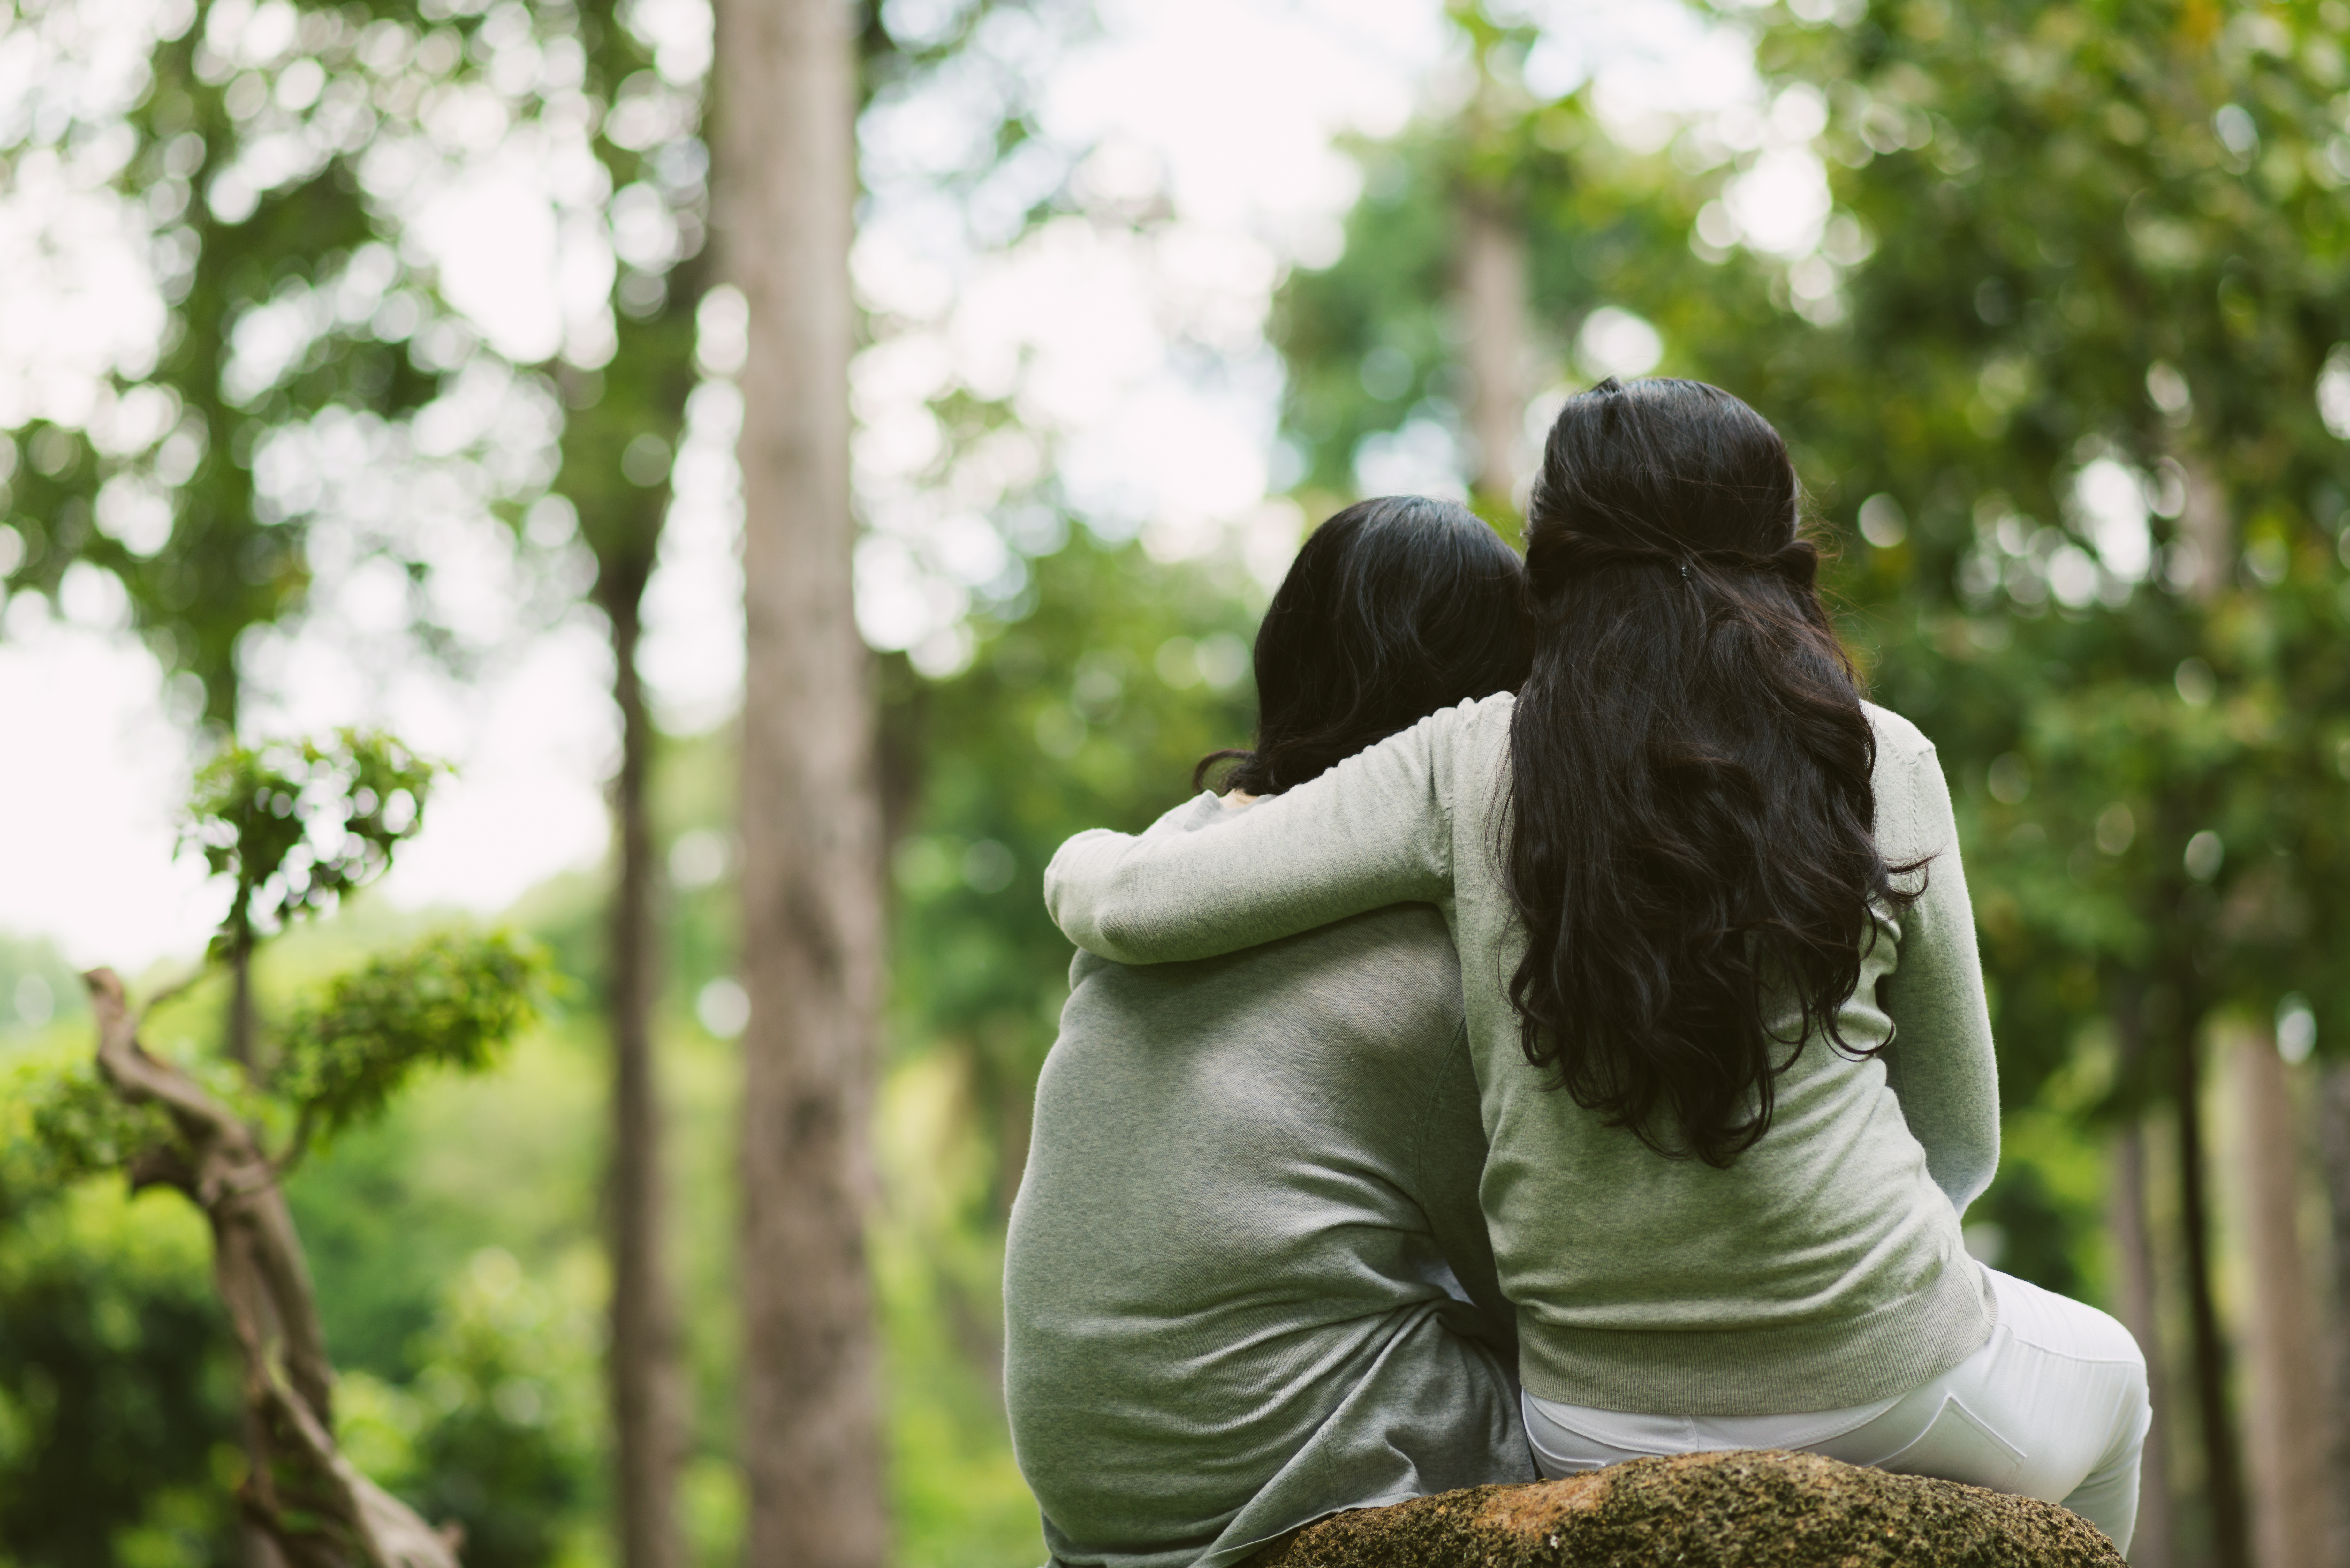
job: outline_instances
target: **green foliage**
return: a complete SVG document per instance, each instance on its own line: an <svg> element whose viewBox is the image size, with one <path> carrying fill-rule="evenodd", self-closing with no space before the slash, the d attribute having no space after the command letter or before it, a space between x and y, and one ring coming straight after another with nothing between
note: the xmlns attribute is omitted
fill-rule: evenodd
<svg viewBox="0 0 2350 1568"><path fill-rule="evenodd" d="M181 1135L168 1113L151 1103L128 1104L98 1069L86 1037L52 1043L0 1061L0 1229L16 1208L33 1209L100 1176L138 1174L141 1157L169 1157ZM259 1116L265 1108L238 1072L215 1057L181 1064L207 1092L246 1115Z"/></svg>
<svg viewBox="0 0 2350 1568"><path fill-rule="evenodd" d="M338 1417L338 1436L356 1461L430 1519L462 1525L467 1568L554 1568L586 1557L579 1517L598 1489L598 1316L575 1269L553 1280L532 1278L505 1251L479 1250L442 1290L433 1324L413 1347L420 1373L403 1386L363 1374L346 1380Z"/></svg>
<svg viewBox="0 0 2350 1568"><path fill-rule="evenodd" d="M86 1014L86 997L72 967L47 942L16 940L0 935L0 1053L15 1043L41 1037L46 1032L70 1027Z"/></svg>
<svg viewBox="0 0 2350 1568"><path fill-rule="evenodd" d="M1935 734L1960 781L2012 1077L2021 1093L2062 1064L2089 1020L2122 1014L2146 1032L2114 1084L2125 1103L2167 1094L2201 1020L2226 1008L2265 1019L2290 989L2313 999L2324 1041L2350 1037L2350 998L2334 959L2350 919L2339 826L2350 805L2334 719L2350 690L2340 534L2350 463L2313 395L2334 345L2350 338L2350 271L2338 193L2339 26L2322 5L2189 7L2118 21L2108 6L1883 7L1855 30L1774 28L1762 56L1779 78L1826 85L1833 190L1876 249L1846 274L1846 317L1816 333L1776 379L1832 483L1840 518L1879 492L1909 519L1856 561L1855 588L1887 610L1873 628L1891 699ZM2201 834L2224 853L2202 867L2188 849Z"/></svg>
<svg viewBox="0 0 2350 1568"><path fill-rule="evenodd" d="M996 1163L990 1123L972 1115L972 1063L951 1050L905 1061L882 1087L878 1152L890 1201L871 1236L874 1279L885 1336L890 1441L890 1480L899 1561L912 1568L1032 1564L1044 1556L1036 1509L1005 1438L1000 1379L1002 1234L989 1206Z"/></svg>
<svg viewBox="0 0 2350 1568"><path fill-rule="evenodd" d="M1630 153L1610 140L1580 98L1521 106L1501 124L1491 109L1411 126L1391 141L1357 143L1350 150L1365 171L1365 192L1346 220L1346 247L1328 267L1294 271L1277 295L1268 330L1287 369L1282 436L1302 457L1299 493L1319 515L1357 498L1357 465L1367 443L1416 421L1459 434L1474 389L1461 361L1465 320L1457 253L1464 202L1483 202L1515 218L1526 238L1529 341L1523 346L1544 399L1580 381L1569 348L1583 320L1603 304L1631 307L1659 326L1668 344L1663 373L1687 369L1691 346L1767 358L1779 328L1762 272L1749 265L1707 265L1689 250L1690 223L1721 180L1690 177L1664 156Z"/></svg>
<svg viewBox="0 0 2350 1568"><path fill-rule="evenodd" d="M306 1004L287 1021L270 1087L319 1133L330 1137L354 1121L379 1115L389 1099L420 1069L442 1064L464 1072L482 1072L532 1019L546 967L536 950L506 932L480 935L450 932L433 935L403 953L376 958L330 982L324 995Z"/></svg>
<svg viewBox="0 0 2350 1568"><path fill-rule="evenodd" d="M905 739L906 786L920 802L896 849L892 1052L902 1056L942 1048L970 1056L997 1169L980 1192L998 1215L1005 1210L1026 1154L1026 1121L1035 1074L1056 1030L1069 950L1036 896L1043 867L1076 824L1107 824L1135 831L1190 795L1192 764L1211 750L1247 743L1252 722L1246 643L1257 587L1236 566L1158 566L1135 545L1107 546L1082 534L1030 564L1033 596L980 628L975 659L965 671L935 682L915 682L907 670L892 693L890 728Z"/></svg>
<svg viewBox="0 0 2350 1568"><path fill-rule="evenodd" d="M241 1471L235 1376L205 1259L208 1243L201 1217L173 1198L132 1198L118 1184L87 1184L64 1193L9 1186L0 1191L0 1550L14 1568L81 1568L94 1564L227 1568L241 1561L232 1502L221 1480Z"/></svg>
<svg viewBox="0 0 2350 1568"><path fill-rule="evenodd" d="M416 1501L428 1517L452 1519L465 1526L469 1568L537 1568L555 1560L592 1482L597 1413L590 1394L598 1338L596 1315L542 1289L528 1289L506 1253L478 1256L467 1283L435 1334L418 1387L439 1415L418 1437Z"/></svg>
<svg viewBox="0 0 2350 1568"><path fill-rule="evenodd" d="M707 214L708 155L700 133L699 89L672 86L658 96L641 90L659 77L653 42L629 30L619 4L598 0L586 6L594 47L584 54L581 89L601 101L664 97L676 103L670 133L650 141L620 129L627 122L617 116L601 122L588 146L612 189L641 196L656 193L679 219L679 243L668 255L632 254L615 277L613 346L608 358L552 367L565 403L558 468L552 488L571 508L569 520L596 563L588 596L604 610L616 633L633 644L641 597L653 570L671 499L670 469L682 430L688 399L701 376L695 362L697 312L712 279L702 244ZM544 540L566 525L559 509L534 513L532 525Z"/></svg>
<svg viewBox="0 0 2350 1568"><path fill-rule="evenodd" d="M1367 437L1395 429L1426 404L1457 418L1467 400L1455 360L1458 323L1440 306L1453 289L1458 218L1449 196L1461 153L1454 139L1424 130L1391 144L1364 144L1354 150L1366 170L1367 194L1347 219L1346 248L1330 268L1300 275L1279 293L1269 328L1288 363L1283 431L1306 458L1302 483L1318 494L1353 499L1355 456Z"/></svg>
<svg viewBox="0 0 2350 1568"><path fill-rule="evenodd" d="M84 1179L114 1172L177 1181L179 1127L155 1106L127 1104L80 1048L29 1053L5 1064L11 1092L0 1099L0 1330L16 1335L0 1348L0 1520L16 1563L220 1562L226 1493L244 1460L238 1448L202 1440L236 1404L212 1366L220 1330L201 1263L168 1275L170 1288L199 1298L200 1315L120 1294L105 1276L16 1279L6 1272L12 1253L47 1220L121 1187ZM510 934L438 933L337 976L293 1010L263 1082L214 1054L183 1064L203 1086L257 1127L290 1114L297 1127L280 1169L297 1162L312 1139L378 1116L421 1068L483 1071L534 1017L547 965L533 947ZM415 827L435 769L388 737L345 732L331 743L228 749L198 776L187 836L237 888L214 955L247 963L260 938L281 932L294 914L324 910L382 869ZM528 1529L499 1534L500 1502L484 1502L493 1562L534 1565L554 1560ZM533 1440L509 1432L494 1441L528 1509L544 1502L525 1475ZM462 1452L432 1472L470 1474L482 1456ZM58 1477L46 1469L50 1453L88 1468ZM12 1359L19 1341L38 1352L29 1366ZM567 1459L548 1473L576 1480L579 1467ZM8 1320L19 1313L36 1320L19 1335ZM40 1464L23 1457L39 1441Z"/></svg>
<svg viewBox="0 0 2350 1568"><path fill-rule="evenodd" d="M390 735L346 729L331 741L226 747L197 773L182 842L199 847L212 873L234 877L235 894L213 949L216 959L248 950L256 937L275 933L295 916L326 909L388 867L396 847L421 829L425 800L443 764L420 759Z"/></svg>
<svg viewBox="0 0 2350 1568"><path fill-rule="evenodd" d="M45 1064L19 1065L10 1098L22 1108L26 1146L33 1157L17 1174L43 1187L63 1186L99 1174L128 1168L140 1155L167 1145L174 1134L167 1115L153 1104L127 1105L86 1057L54 1066Z"/></svg>
<svg viewBox="0 0 2350 1568"><path fill-rule="evenodd" d="M473 1251L497 1242L515 1246L529 1230L511 1204L478 1200L469 1211L446 1188L452 1163L461 1175L478 1174L459 1158L463 1139L482 1136L480 1116L459 1116L437 1137L418 1127L454 1100L465 1106L464 1085L507 1083L524 1064L511 1062L485 1079L428 1078L391 1105L381 1119L356 1127L308 1156L287 1181L288 1201L300 1231L338 1373L405 1385L421 1370L420 1346L442 1307L447 1287ZM567 1171L501 1165L482 1180L557 1187Z"/></svg>
<svg viewBox="0 0 2350 1568"><path fill-rule="evenodd" d="M374 1116L419 1070L436 1065L482 1072L535 1016L549 971L537 949L511 934L442 931L398 953L375 955L299 1004L286 1021L262 1092L214 1058L185 1064L208 1089L258 1121L271 1099L294 1116L298 1129L289 1158L298 1158L311 1140ZM213 945L213 957L247 958L259 937L283 930L290 917L334 908L344 895L387 868L397 847L416 831L437 764L419 760L390 736L344 731L334 742L226 749L197 774L185 840L200 845L213 872L235 878L234 900ZM58 1064L41 1057L16 1064L6 1140L14 1166L57 1185L133 1166L142 1155L170 1150L178 1131L155 1106L126 1104L85 1055Z"/></svg>
<svg viewBox="0 0 2350 1568"><path fill-rule="evenodd" d="M291 7L281 42L240 38L240 8L206 2L157 12L150 87L120 119L67 127L71 138L130 136L111 181L130 209L153 215L157 281L172 318L151 364L118 367L100 388L97 413L78 425L36 421L19 431L26 452L0 513L23 545L8 585L55 595L68 567L82 563L114 575L128 591L132 619L167 666L194 680L205 719L232 730L239 702L238 639L248 628L275 624L304 606L311 576L304 549L316 499L258 482L255 457L274 438L318 421L405 420L471 357L472 336L439 305L428 273L409 267L360 170L368 141L348 136L352 113L412 127L424 87L487 78L486 50L465 50L482 19L467 15L426 30L404 5ZM267 312L296 337L279 363L238 354L239 331ZM47 115L18 119L36 137ZM72 62L48 61L60 77L74 77ZM249 41L268 52L239 58Z"/></svg>

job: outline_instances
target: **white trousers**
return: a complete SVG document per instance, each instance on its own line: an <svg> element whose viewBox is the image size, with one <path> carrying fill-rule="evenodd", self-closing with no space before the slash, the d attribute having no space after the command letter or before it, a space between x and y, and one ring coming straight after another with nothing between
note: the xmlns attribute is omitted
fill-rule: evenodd
<svg viewBox="0 0 2350 1568"><path fill-rule="evenodd" d="M1523 1396L1524 1416L1537 1465L1551 1480L1638 1457L1736 1449L1794 1449L1898 1473L1937 1477L2060 1503L2101 1529L2126 1552L2136 1520L2141 1450L2151 1418L2144 1360L2130 1333L2102 1312L1988 1269L1997 1302L1998 1324L1988 1343L1958 1366L1901 1397L1851 1409L1783 1416L1675 1417L1599 1410Z"/></svg>

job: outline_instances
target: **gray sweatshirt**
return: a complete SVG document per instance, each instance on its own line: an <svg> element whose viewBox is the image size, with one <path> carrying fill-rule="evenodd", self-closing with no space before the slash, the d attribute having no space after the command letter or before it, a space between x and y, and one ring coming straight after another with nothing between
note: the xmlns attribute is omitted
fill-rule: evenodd
<svg viewBox="0 0 2350 1568"><path fill-rule="evenodd" d="M1046 900L1063 930L1086 950L1128 963L1196 961L1406 899L1437 902L1456 940L1489 1154L1480 1189L1503 1289L1517 1313L1523 1385L1543 1397L1586 1407L1664 1415L1768 1415L1848 1407L1898 1395L1950 1369L1988 1339L1996 1313L1983 1275L1962 1255L1959 1218L1992 1177L1999 1151L1996 1075L1970 911L1949 797L1931 744L1907 721L1875 706L1877 836L1889 863L1933 856L1921 897L1898 918L1881 911L1839 1029L1856 1048L1899 1039L1878 1056L1856 1061L1814 1037L1779 1080L1772 1130L1727 1170L1660 1156L1561 1093L1524 1060L1505 986L1524 946L1501 879L1513 699L1503 694L1439 713L1211 834L1135 838L1097 830L1069 840L1045 874Z"/></svg>
<svg viewBox="0 0 2350 1568"><path fill-rule="evenodd" d="M1511 1371L1513 1334L1476 1199L1485 1146L1464 1033L1458 963L1440 917L1423 905L1370 912L1227 957L1138 970L1079 953L1059 1037L1040 1076L1030 1158L1013 1212L1005 1264L1006 1397L1017 1459L1042 1507L1055 1563L1130 1568L1218 1568L1326 1513L1473 1485L1534 1479ZM1202 796L1162 818L1152 837L1217 839L1250 815Z"/></svg>

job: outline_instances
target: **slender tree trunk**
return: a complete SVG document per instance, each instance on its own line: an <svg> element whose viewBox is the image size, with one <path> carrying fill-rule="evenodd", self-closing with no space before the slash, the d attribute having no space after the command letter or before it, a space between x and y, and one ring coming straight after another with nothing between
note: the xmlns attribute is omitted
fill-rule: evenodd
<svg viewBox="0 0 2350 1568"><path fill-rule="evenodd" d="M2174 1568L2177 1563L2176 1514L2170 1489L2168 1442L2172 1423L2166 1385L2168 1366L2160 1334L2159 1268L2154 1253L2153 1228L2148 1212L2146 1130L2142 1119L2135 1116L2122 1125L2114 1143L2110 1217L2119 1264L2119 1308L2146 1360L2153 1418L2144 1445L2139 1506L2133 1541L2133 1560L2138 1568ZM2114 1023L2124 1075L2130 1081L2143 1080L2147 1066L2146 982L2140 975L2124 974L2115 987Z"/></svg>
<svg viewBox="0 0 2350 1568"><path fill-rule="evenodd" d="M2190 446L2181 450L2180 460L2187 475L2185 502L2178 531L2196 546L2195 574L2189 587L2193 598L2208 606L2224 592L2233 575L2232 520L2224 486L2210 461Z"/></svg>
<svg viewBox="0 0 2350 1568"><path fill-rule="evenodd" d="M2178 1043L2175 1086L2182 1228L2193 1339L2195 1383L2204 1453L2207 1494L2212 1527L2213 1561L2221 1568L2250 1568L2249 1542L2241 1469L2227 1392L2228 1356L2212 1292L2207 1173L2199 1098L2200 1082L2193 1018L2189 1018Z"/></svg>
<svg viewBox="0 0 2350 1568"><path fill-rule="evenodd" d="M603 585L615 664L614 695L621 718L621 757L612 793L618 873L609 912L607 1009L614 1066L608 1204L612 1271L608 1367L614 1423L617 1501L623 1568L681 1568L685 1554L676 1511L677 1474L686 1447L676 1312L665 1260L661 1119L651 1030L659 970L654 909L655 853L647 795L654 730L637 667L644 571Z"/></svg>
<svg viewBox="0 0 2350 1568"><path fill-rule="evenodd" d="M2314 1376L2319 1342L2298 1229L2301 1137L2282 1061L2270 1034L2262 1029L2234 1044L2230 1055L2243 1173L2241 1198L2251 1277L2249 1345L2251 1399L2246 1429L2257 1563L2263 1568L2296 1568L2321 1563L2327 1544L2324 1434L2327 1419L2322 1383Z"/></svg>
<svg viewBox="0 0 2350 1568"><path fill-rule="evenodd" d="M2197 1393L2205 1451L2206 1486L2217 1568L2248 1568L2251 1559L2242 1473L2228 1397L2227 1347L2218 1319L2211 1279L2209 1188L2204 1159L2196 1012L2190 1011L2183 1024L2177 1057L2181 1217L2190 1296ZM2232 518L2224 486L2211 463L2193 443L2182 443L2180 459L2187 472L2187 494L2178 531L2197 547L2197 569L2189 592L2207 611L2223 595L2233 575Z"/></svg>
<svg viewBox="0 0 2350 1568"><path fill-rule="evenodd" d="M1520 223L1499 198L1479 192L1463 202L1460 275L1467 329L1466 359L1473 388L1468 424L1476 452L1471 490L1490 507L1516 509L1516 451L1524 423L1527 397L1523 371L1527 330L1525 243Z"/></svg>
<svg viewBox="0 0 2350 1568"><path fill-rule="evenodd" d="M2143 1127L2134 1120L2125 1126L2115 1139L2111 1219L2120 1266L2119 1303L2124 1320L2146 1356L2153 1422L2145 1443L2139 1506L2130 1557L2135 1568L2174 1568L2177 1562L2173 1505L2169 1487L2168 1444L2170 1419L2160 1336L2157 1268L2146 1199L2147 1182Z"/></svg>
<svg viewBox="0 0 2350 1568"><path fill-rule="evenodd" d="M257 1017L252 974L253 943L249 937L239 940L229 959L232 989L226 1023L228 1053L250 1079L257 1079Z"/></svg>
<svg viewBox="0 0 2350 1568"><path fill-rule="evenodd" d="M2325 1067L2322 1078L2319 1145L2329 1202L2334 1291L2328 1333L2332 1349L2333 1397L2331 1400L2330 1465L2326 1487L2334 1502L2334 1542L2328 1559L2337 1568L2350 1568L2350 1062L2336 1062Z"/></svg>
<svg viewBox="0 0 2350 1568"><path fill-rule="evenodd" d="M253 985L251 940L237 940L228 959L231 992L225 1022L227 1052L251 1083L258 1081L257 1018ZM269 1528L249 1512L239 1522L244 1568L285 1568L286 1559ZM270 1448L259 1411L247 1403L243 1423L250 1486L267 1490ZM267 1335L274 1337L279 1331L265 1299L254 1303L253 1309Z"/></svg>
<svg viewBox="0 0 2350 1568"><path fill-rule="evenodd" d="M744 1044L741 1299L745 1328L743 1464L748 1489L747 1561L754 1568L877 1568L885 1556L886 1529L875 1323L863 1234L872 1184L868 1147L882 929L872 671L853 620L847 376L853 321L847 265L854 190L852 21L843 0L719 0L717 229L725 265L749 302L750 343L743 380L746 651L741 813L743 977L753 1007Z"/></svg>

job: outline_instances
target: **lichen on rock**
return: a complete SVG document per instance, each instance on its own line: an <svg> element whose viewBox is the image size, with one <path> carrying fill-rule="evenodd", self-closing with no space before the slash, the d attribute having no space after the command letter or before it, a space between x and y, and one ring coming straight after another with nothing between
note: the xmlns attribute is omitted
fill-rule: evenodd
<svg viewBox="0 0 2350 1568"><path fill-rule="evenodd" d="M1336 1515L1251 1561L1249 1568L2123 1568L2124 1560L2102 1532L2059 1506L1952 1482L1857 1468L1817 1456L1773 1450L1743 1450L1635 1460L1556 1482L1478 1488Z"/></svg>

